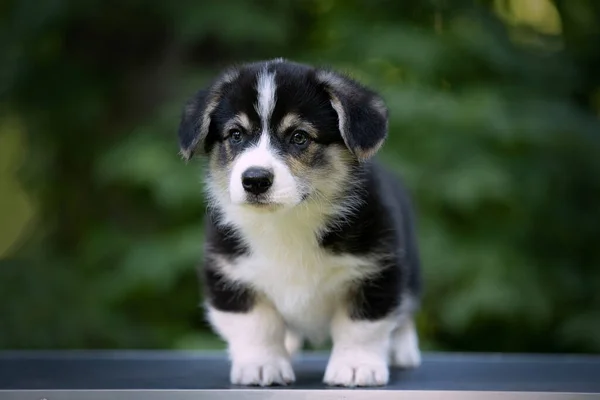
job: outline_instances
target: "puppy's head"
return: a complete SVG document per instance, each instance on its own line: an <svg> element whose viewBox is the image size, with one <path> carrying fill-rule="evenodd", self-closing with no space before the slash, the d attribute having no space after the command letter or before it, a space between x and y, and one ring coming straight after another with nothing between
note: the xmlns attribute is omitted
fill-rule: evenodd
<svg viewBox="0 0 600 400"><path fill-rule="evenodd" d="M280 60L248 64L226 70L206 89L200 91L188 101L183 112L179 132L180 152L187 161L195 154L206 154L210 160L208 178L209 192L217 201L256 208L271 209L293 207L310 198L329 198L349 181L351 167L372 157L379 149L387 136L387 107L378 95L351 79L338 73Z"/></svg>

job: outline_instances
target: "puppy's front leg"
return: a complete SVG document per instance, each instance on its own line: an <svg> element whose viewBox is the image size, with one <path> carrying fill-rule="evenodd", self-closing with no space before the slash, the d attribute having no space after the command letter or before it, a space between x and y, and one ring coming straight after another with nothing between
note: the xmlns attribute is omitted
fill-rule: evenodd
<svg viewBox="0 0 600 400"><path fill-rule="evenodd" d="M256 301L249 310L233 312L219 310L212 305L208 305L208 314L209 320L214 328L228 344L229 355L232 363L230 374L230 379L232 384L266 386L274 384L287 384L294 381L295 377L285 345L285 323L279 314L271 305L264 301Z"/></svg>
<svg viewBox="0 0 600 400"><path fill-rule="evenodd" d="M332 353L325 372L324 381L327 385L342 386L379 386L387 384L389 379L388 356L390 341L390 336L396 324L392 319L382 319L374 321L362 319L357 320L350 317L345 309L340 309L336 314L332 322L331 331L333 343Z"/></svg>

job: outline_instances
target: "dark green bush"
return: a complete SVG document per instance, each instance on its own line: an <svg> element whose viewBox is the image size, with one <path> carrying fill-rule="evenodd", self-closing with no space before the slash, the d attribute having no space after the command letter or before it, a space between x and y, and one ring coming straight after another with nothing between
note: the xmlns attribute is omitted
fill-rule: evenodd
<svg viewBox="0 0 600 400"><path fill-rule="evenodd" d="M202 161L186 165L177 156L176 130L183 101L227 63L281 56L343 69L382 92L391 110L390 137L381 158L401 172L416 198L427 291L419 321L424 347L447 350L566 352L600 352L600 188L600 4L592 0L402 1L371 0L190 2L21 0L0 5L1 115L14 123L0 126L0 138L18 134L26 151L6 171L18 170L19 182L35 208L34 218L0 262L0 348L192 348L220 346L203 322L195 268L201 257L202 222L205 206L201 187ZM0 218L13 212L7 205Z"/></svg>

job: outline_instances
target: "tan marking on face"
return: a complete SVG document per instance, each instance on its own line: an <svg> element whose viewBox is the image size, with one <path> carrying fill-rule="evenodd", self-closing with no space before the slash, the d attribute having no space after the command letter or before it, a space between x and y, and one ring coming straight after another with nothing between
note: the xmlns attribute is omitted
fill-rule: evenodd
<svg viewBox="0 0 600 400"><path fill-rule="evenodd" d="M299 176L297 177L305 176L308 169L306 164L302 162L299 158L290 156L289 155L286 159L286 163L288 166L291 172L294 176Z"/></svg>
<svg viewBox="0 0 600 400"><path fill-rule="evenodd" d="M244 113L239 113L232 118L224 124L223 132L223 136L226 137L229 130L239 128L241 128L247 132L252 132L252 127L249 117Z"/></svg>
<svg viewBox="0 0 600 400"><path fill-rule="evenodd" d="M249 132L252 131L252 125L248 116L246 113L240 113L235 117L237 118L240 125Z"/></svg>
<svg viewBox="0 0 600 400"><path fill-rule="evenodd" d="M306 149L301 153L297 155L288 155L286 158L286 163L290 169L293 175L299 177L306 177L313 173L314 167L311 166L311 161L318 150L319 145L315 143L310 143Z"/></svg>
<svg viewBox="0 0 600 400"><path fill-rule="evenodd" d="M293 113L287 113L282 119L277 129L279 133L282 133L286 131L292 127L294 127L301 123L301 119L300 118L297 114Z"/></svg>
<svg viewBox="0 0 600 400"><path fill-rule="evenodd" d="M325 164L315 167L314 162L317 153L324 150L323 146L314 142L310 142L308 146L301 152L295 155L287 155L286 162L291 171L294 176L310 179L311 176L326 174L329 169L326 165L330 164L328 159ZM299 129L303 130L313 139L318 138L318 131L313 124L303 119L296 113L288 113L282 119L278 127L278 134L283 135L291 129ZM325 158L330 156L325 147Z"/></svg>
<svg viewBox="0 0 600 400"><path fill-rule="evenodd" d="M299 181L305 193L312 194L316 192L321 195L316 197L316 201L322 201L323 197L333 198L342 191L347 189L349 168L348 167L351 163L356 162L355 156L343 145L333 145L325 146L313 143L306 149L304 153L296 157L290 156L286 157L285 161L290 171ZM323 151L318 157L323 157L324 162L315 165L313 158L318 151Z"/></svg>
<svg viewBox="0 0 600 400"><path fill-rule="evenodd" d="M211 179L215 182L216 185L222 188L228 188L228 179L229 171L231 163L233 156L230 150L229 146L223 143L217 143L211 153L209 161L209 170L211 175ZM226 152L227 158L227 164L223 166L220 160L220 155L223 148Z"/></svg>
<svg viewBox="0 0 600 400"><path fill-rule="evenodd" d="M218 162L219 154L219 149L216 147L220 146L219 144L215 144L215 151L212 152L209 159L209 170L212 171L217 171L219 168Z"/></svg>
<svg viewBox="0 0 600 400"><path fill-rule="evenodd" d="M233 129L240 129L240 128L248 133L252 131L252 125L248 116L244 113L240 112L224 124L223 131L222 133L223 137L228 137L228 132ZM221 145L226 154L228 165L233 161L235 157L230 143L226 139ZM220 148L217 148L216 154L219 152Z"/></svg>
<svg viewBox="0 0 600 400"><path fill-rule="evenodd" d="M325 173L325 177L330 184L332 180L341 181L332 177L345 175L349 172L349 167L355 160L354 156L346 146L340 145L329 145L325 151L325 156L327 159L327 163L328 167Z"/></svg>
<svg viewBox="0 0 600 400"><path fill-rule="evenodd" d="M353 159L352 155L345 146L326 146L313 142L301 153L297 155L288 155L285 161L293 175L302 179L308 182L314 183L315 179L320 180L330 181L332 173L338 175L340 169L346 170L348 165ZM322 157L324 162L315 164L315 157Z"/></svg>
<svg viewBox="0 0 600 400"><path fill-rule="evenodd" d="M247 132L252 132L252 124L250 123L250 119L246 113L241 112L235 116L225 123L222 134L224 138L229 136L229 131L233 129L241 129ZM225 152L227 156L227 162L231 163L235 157L230 143L226 140L222 145Z"/></svg>
<svg viewBox="0 0 600 400"><path fill-rule="evenodd" d="M282 119L277 129L278 133L281 135L285 134L289 129L293 128L297 129L301 129L307 132L310 137L314 139L317 138L317 130L314 125L309 122L304 120L298 115L294 113L287 113Z"/></svg>
<svg viewBox="0 0 600 400"><path fill-rule="evenodd" d="M229 165L233 160L234 159L234 155L230 144L228 141L222 144L223 147L224 145L224 150L226 154L226 157Z"/></svg>

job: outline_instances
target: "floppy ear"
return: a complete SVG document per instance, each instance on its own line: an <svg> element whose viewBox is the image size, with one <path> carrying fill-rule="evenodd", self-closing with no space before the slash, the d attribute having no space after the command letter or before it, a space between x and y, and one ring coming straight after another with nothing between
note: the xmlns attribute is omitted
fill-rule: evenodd
<svg viewBox="0 0 600 400"><path fill-rule="evenodd" d="M208 128L210 124L210 115L212 111L206 107L209 91L205 89L199 91L191 98L185 104L181 117L178 133L180 153L186 161L190 160L195 152L200 142L204 141L208 133Z"/></svg>
<svg viewBox="0 0 600 400"><path fill-rule="evenodd" d="M338 115L339 130L344 141L349 150L356 156L359 161L364 161L372 157L380 148L387 137L388 125L388 110L382 98L373 91L365 87L352 79L335 72L320 69L317 73L317 79L324 85L330 97L331 105Z"/></svg>
<svg viewBox="0 0 600 400"><path fill-rule="evenodd" d="M222 97L224 88L236 79L238 75L237 70L231 69L222 74L209 88L200 90L191 98L185 104L181 117L178 133L180 153L185 160L189 161L198 150L204 152L203 144L208 134L211 121L212 114L218 105Z"/></svg>

